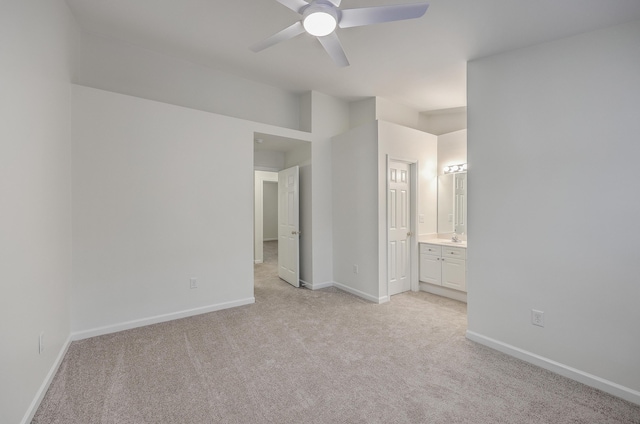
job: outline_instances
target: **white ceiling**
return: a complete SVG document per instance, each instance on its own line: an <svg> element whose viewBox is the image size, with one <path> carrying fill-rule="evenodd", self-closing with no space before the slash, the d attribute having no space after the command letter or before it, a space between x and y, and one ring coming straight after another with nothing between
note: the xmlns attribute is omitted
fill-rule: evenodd
<svg viewBox="0 0 640 424"><path fill-rule="evenodd" d="M78 22L85 30L206 66L279 87L300 92L312 90L351 100L365 97L378 96L426 111L466 106L466 61L473 59L640 18L640 0L431 0L427 14L419 19L337 30L351 65L345 68L336 67L316 39L305 34L257 53L250 51L249 46L292 24L300 16L273 0L66 0ZM342 0L341 9L416 2L416 0Z"/></svg>

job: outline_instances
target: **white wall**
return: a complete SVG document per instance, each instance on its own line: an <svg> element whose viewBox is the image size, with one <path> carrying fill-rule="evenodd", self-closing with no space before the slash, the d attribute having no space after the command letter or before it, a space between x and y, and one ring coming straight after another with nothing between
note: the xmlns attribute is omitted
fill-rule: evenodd
<svg viewBox="0 0 640 424"><path fill-rule="evenodd" d="M278 185L274 182L263 182L263 240L267 241L272 240L278 240Z"/></svg>
<svg viewBox="0 0 640 424"><path fill-rule="evenodd" d="M635 22L470 62L468 67L469 133L469 215L471 244L468 249L468 317L470 337L601 388L640 404L640 307L640 264L636 234L640 234L640 198L637 194L638 173L634 164L640 155L638 105L640 94L640 20ZM532 308L544 311L545 328L530 325Z"/></svg>
<svg viewBox="0 0 640 424"><path fill-rule="evenodd" d="M77 36L75 24L64 2L57 0L38 2L11 0L0 3L0 58L0 113L2 120L0 127L0 280L3 286L0 301L0 423L28 422L69 343L69 305L71 274L71 164L68 122L69 83L73 77L72 65ZM45 351L38 354L38 335L44 331Z"/></svg>
<svg viewBox="0 0 640 424"><path fill-rule="evenodd" d="M375 302L379 302L378 273L378 131L377 121L371 121L333 138L332 147L333 170L332 175L333 207L333 252L334 280L337 286ZM359 271L356 275L353 271L353 265L358 265Z"/></svg>
<svg viewBox="0 0 640 424"><path fill-rule="evenodd" d="M118 41L83 31L81 42L81 52L78 70L78 83L83 85L220 114L295 129L300 128L300 99L298 94L246 79Z"/></svg>
<svg viewBox="0 0 640 424"><path fill-rule="evenodd" d="M437 167L438 175L444 175L444 166L467 163L467 130L463 129L438 136L438 150L437 148L438 163Z"/></svg>
<svg viewBox="0 0 640 424"><path fill-rule="evenodd" d="M447 109L421 112L419 116L419 129L437 135L441 135L461 130L467 128L467 107L458 107Z"/></svg>
<svg viewBox="0 0 640 424"><path fill-rule="evenodd" d="M238 119L75 85L72 99L73 127L73 237L74 273L72 329L76 337L84 337L190 314L252 302L253 298L253 148L254 132L271 133L287 137L304 139L305 133L283 130ZM189 289L189 277L198 278L198 289Z"/></svg>
<svg viewBox="0 0 640 424"><path fill-rule="evenodd" d="M349 122L350 128L354 128L372 121L376 119L376 108L377 102L375 96L357 101L349 102Z"/></svg>
<svg viewBox="0 0 640 424"><path fill-rule="evenodd" d="M376 113L375 119L397 124L409 128L418 129L419 119L419 112L415 109L383 98L375 97Z"/></svg>
<svg viewBox="0 0 640 424"><path fill-rule="evenodd" d="M337 286L375 302L384 302L388 300L387 279L387 220L386 189L387 157L417 161L419 165L418 176L418 215L424 215L424 223L418 224L419 234L434 234L437 230L437 180L436 175L437 153L437 137L420 131L384 121L370 121L333 138L332 150L333 166L333 245L334 279ZM414 240L414 273L417 281L417 236ZM357 275L353 269L354 265L359 266Z"/></svg>
<svg viewBox="0 0 640 424"><path fill-rule="evenodd" d="M383 298L388 295L387 286L388 273L387 266L387 157L418 162L418 197L417 207L418 215L423 215L424 223L418 223L418 231L420 235L435 235L437 231L437 160L438 138L431 134L389 122L378 121L378 201L377 205L378 209L379 261L379 297ZM416 283L418 279L417 274L418 255L417 248L417 237L413 237L413 258L412 262L415 266L412 272Z"/></svg>
<svg viewBox="0 0 640 424"><path fill-rule="evenodd" d="M264 250L263 246L264 236L264 192L265 182L269 182L274 183L277 188L278 176L277 172L263 171L254 171L254 256L254 263L263 263L264 259ZM276 238L277 236L277 225L276 227ZM276 218L277 216L277 209L276 211Z"/></svg>
<svg viewBox="0 0 640 424"><path fill-rule="evenodd" d="M311 282L314 288L332 284L334 273L333 269L332 240L332 169L331 138L346 131L349 126L349 104L343 101L317 92L311 92L306 96L307 110L311 113L312 133L312 143L311 150L313 166L311 168L312 186L312 217L313 273Z"/></svg>
<svg viewBox="0 0 640 424"><path fill-rule="evenodd" d="M267 171L272 171L272 172L281 170L285 168L285 153L278 151L262 150L258 150L254 152L254 169L258 170Z"/></svg>

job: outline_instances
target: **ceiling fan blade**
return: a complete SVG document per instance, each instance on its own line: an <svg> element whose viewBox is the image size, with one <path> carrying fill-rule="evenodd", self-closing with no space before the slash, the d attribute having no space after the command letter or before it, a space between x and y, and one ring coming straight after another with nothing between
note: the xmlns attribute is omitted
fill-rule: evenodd
<svg viewBox="0 0 640 424"><path fill-rule="evenodd" d="M336 33L334 32L326 36L317 37L320 42L329 55L338 66L344 67L349 66L349 62L344 51L340 41Z"/></svg>
<svg viewBox="0 0 640 424"><path fill-rule="evenodd" d="M341 10L342 17L338 25L341 28L346 28L381 23L402 20L418 18L424 15L428 7L428 3L418 3L414 4L394 5L351 9Z"/></svg>
<svg viewBox="0 0 640 424"><path fill-rule="evenodd" d="M309 5L309 3L303 0L277 0L278 2L297 13L300 13L300 10L305 7Z"/></svg>
<svg viewBox="0 0 640 424"><path fill-rule="evenodd" d="M333 4L337 7L339 7L341 2L341 0L327 0Z"/></svg>
<svg viewBox="0 0 640 424"><path fill-rule="evenodd" d="M250 49L255 52L258 52L274 45L278 43L292 38L305 32L304 28L301 22L297 20L297 22L277 33L267 38L266 39L251 46Z"/></svg>

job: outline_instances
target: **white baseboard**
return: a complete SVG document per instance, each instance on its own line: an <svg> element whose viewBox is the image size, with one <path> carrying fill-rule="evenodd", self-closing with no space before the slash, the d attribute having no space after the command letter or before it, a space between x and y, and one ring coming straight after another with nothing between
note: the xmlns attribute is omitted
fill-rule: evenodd
<svg viewBox="0 0 640 424"><path fill-rule="evenodd" d="M419 285L421 291L423 291L441 296L446 297L466 303L467 303L467 293L461 291L450 289L446 287L438 286L428 283L420 282Z"/></svg>
<svg viewBox="0 0 640 424"><path fill-rule="evenodd" d="M468 339L540 367L597 389L636 404L640 405L640 392L610 381L585 372L513 346L468 330L465 335Z"/></svg>
<svg viewBox="0 0 640 424"><path fill-rule="evenodd" d="M319 283L309 283L303 280L300 280L303 285L308 288L312 290L317 290L325 288L332 287L334 282L330 281Z"/></svg>
<svg viewBox="0 0 640 424"><path fill-rule="evenodd" d="M369 301L379 304L384 303L389 301L389 296L377 297L373 296L356 289L354 289L343 284L337 282L333 282L333 286L334 286L342 290L362 298Z"/></svg>
<svg viewBox="0 0 640 424"><path fill-rule="evenodd" d="M251 304L255 303L255 297L240 299L235 301L225 302L217 304L181 311L139 319L111 325L96 328L72 333L70 338L74 341L117 332L158 323L169 321L215 311Z"/></svg>
<svg viewBox="0 0 640 424"><path fill-rule="evenodd" d="M60 350L52 366L46 376L24 416L20 424L30 424L37 410L60 366L72 341L71 337L69 336Z"/></svg>

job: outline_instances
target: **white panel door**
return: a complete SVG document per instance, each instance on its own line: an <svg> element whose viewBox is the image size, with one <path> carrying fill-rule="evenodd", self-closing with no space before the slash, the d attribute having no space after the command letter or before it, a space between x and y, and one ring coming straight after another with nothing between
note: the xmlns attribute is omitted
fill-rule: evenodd
<svg viewBox="0 0 640 424"><path fill-rule="evenodd" d="M297 166L278 172L278 273L279 277L296 287L300 287L299 270L299 168Z"/></svg>
<svg viewBox="0 0 640 424"><path fill-rule="evenodd" d="M410 290L411 283L410 272L410 238L411 234L410 217L410 165L406 163L390 161L388 172L388 238L388 278L389 296Z"/></svg>

